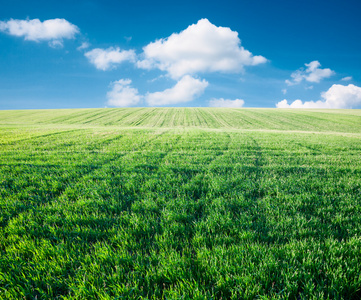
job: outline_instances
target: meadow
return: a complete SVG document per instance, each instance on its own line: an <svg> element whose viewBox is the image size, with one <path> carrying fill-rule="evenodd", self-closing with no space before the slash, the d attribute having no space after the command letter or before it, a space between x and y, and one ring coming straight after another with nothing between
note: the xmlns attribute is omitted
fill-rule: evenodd
<svg viewBox="0 0 361 300"><path fill-rule="evenodd" d="M361 299L361 110L218 109L214 108L140 108L108 109L35 110L0 111L0 299Z"/></svg>

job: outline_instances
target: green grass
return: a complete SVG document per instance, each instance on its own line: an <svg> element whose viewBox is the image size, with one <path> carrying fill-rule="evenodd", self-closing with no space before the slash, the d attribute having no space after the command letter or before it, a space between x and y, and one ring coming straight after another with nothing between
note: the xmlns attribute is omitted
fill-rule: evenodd
<svg viewBox="0 0 361 300"><path fill-rule="evenodd" d="M132 109L101 109L0 111L0 299L361 299L361 110L284 110L278 109L136 108Z"/></svg>

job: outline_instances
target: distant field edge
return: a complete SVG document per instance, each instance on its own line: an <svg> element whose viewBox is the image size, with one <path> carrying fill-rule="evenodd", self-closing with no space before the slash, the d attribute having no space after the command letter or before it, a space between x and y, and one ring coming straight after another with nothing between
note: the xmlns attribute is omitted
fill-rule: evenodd
<svg viewBox="0 0 361 300"><path fill-rule="evenodd" d="M25 110L0 110L0 125L43 125L70 125L120 127L125 128L162 128L166 129L177 128L226 129L258 130L263 131L271 130L276 131L319 132L361 133L361 109L287 109L265 108L150 108L97 108L75 109L47 109Z"/></svg>

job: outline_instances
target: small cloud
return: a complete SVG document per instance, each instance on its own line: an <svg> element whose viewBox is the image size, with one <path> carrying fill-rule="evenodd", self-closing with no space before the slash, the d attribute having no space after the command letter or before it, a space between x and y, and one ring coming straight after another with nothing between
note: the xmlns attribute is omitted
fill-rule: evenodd
<svg viewBox="0 0 361 300"><path fill-rule="evenodd" d="M348 76L341 79L343 81L349 81L353 79L352 76Z"/></svg>
<svg viewBox="0 0 361 300"><path fill-rule="evenodd" d="M96 48L84 54L92 64L94 64L96 68L104 71L110 69L115 68L115 65L127 61L134 62L136 57L135 50L123 50L121 51L119 47L115 48L111 47L107 49Z"/></svg>
<svg viewBox="0 0 361 300"><path fill-rule="evenodd" d="M161 79L165 77L165 75L161 75L152 79L147 80L147 82L152 83Z"/></svg>
<svg viewBox="0 0 361 300"><path fill-rule="evenodd" d="M264 63L268 60L262 56L255 56L249 51L243 48L237 32L233 31L229 28L225 27L218 27L209 22L208 19L201 19L195 24L191 25L180 33L174 33L167 38L158 40L149 44L143 48L143 55L144 59L137 62L137 67L145 69L150 69L157 68L168 73L173 79L178 79L188 74L195 74L201 72L239 72L243 71L244 66L252 66Z"/></svg>
<svg viewBox="0 0 361 300"><path fill-rule="evenodd" d="M147 102L150 106L154 106L169 105L181 103L190 102L203 93L208 84L207 80L202 80L196 79L188 75L186 75L178 81L174 87L165 90L161 92L149 93L145 97Z"/></svg>
<svg viewBox="0 0 361 300"><path fill-rule="evenodd" d="M139 95L139 94L137 89L130 86L132 82L130 79L120 79L120 80L112 82L111 85L112 89L107 93L107 104L111 106L121 107L125 107L137 105L141 100L143 96Z"/></svg>
<svg viewBox="0 0 361 300"><path fill-rule="evenodd" d="M337 84L333 84L330 89L325 92L321 93L323 100L313 101L308 101L296 100L289 104L287 100L285 99L277 103L276 106L278 108L316 108L339 109L348 109L360 106L361 104L361 88L357 86L350 84L347 86Z"/></svg>
<svg viewBox="0 0 361 300"><path fill-rule="evenodd" d="M79 28L75 25L71 23L64 19L51 19L43 21L43 22L38 19L26 20L21 20L11 19L8 21L0 21L0 31L1 31L13 36L22 37L26 40L38 42L43 41L49 41L49 46L55 48L63 47L63 39L70 39L74 38L77 33L79 33Z"/></svg>
<svg viewBox="0 0 361 300"><path fill-rule="evenodd" d="M86 49L90 47L90 44L87 42L82 42L82 44L78 47L77 48L78 52L79 51Z"/></svg>
<svg viewBox="0 0 361 300"><path fill-rule="evenodd" d="M308 64L306 62L305 66L307 67L306 69L302 68L298 70L297 70L291 74L291 80L285 80L286 84L290 86L299 84L300 83L304 80L308 82L319 83L322 79L331 77L331 76L335 74L336 73L332 70L328 68L323 69L319 68L322 65L317 61L313 61Z"/></svg>
<svg viewBox="0 0 361 300"><path fill-rule="evenodd" d="M132 39L132 37L130 37L124 36L124 39L128 42L130 42Z"/></svg>
<svg viewBox="0 0 361 300"><path fill-rule="evenodd" d="M311 90L315 87L313 86L308 86L304 88L307 90Z"/></svg>
<svg viewBox="0 0 361 300"><path fill-rule="evenodd" d="M231 100L227 99L220 98L218 99L211 99L209 102L209 106L212 107L216 107L235 108L239 108L243 107L244 103L245 103L244 100L240 99Z"/></svg>
<svg viewBox="0 0 361 300"><path fill-rule="evenodd" d="M53 41L49 41L48 44L51 48L58 49L63 48L63 42L59 40L51 40Z"/></svg>
<svg viewBox="0 0 361 300"><path fill-rule="evenodd" d="M282 89L282 93L285 95L287 93L287 89Z"/></svg>

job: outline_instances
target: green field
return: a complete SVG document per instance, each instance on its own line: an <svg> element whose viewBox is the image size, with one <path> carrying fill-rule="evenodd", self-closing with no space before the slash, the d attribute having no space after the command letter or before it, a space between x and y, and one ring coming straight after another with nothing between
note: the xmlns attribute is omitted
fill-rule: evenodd
<svg viewBox="0 0 361 300"><path fill-rule="evenodd" d="M361 110L304 110L185 108L128 108L120 109L37 110L0 111L0 299L361 299Z"/></svg>

